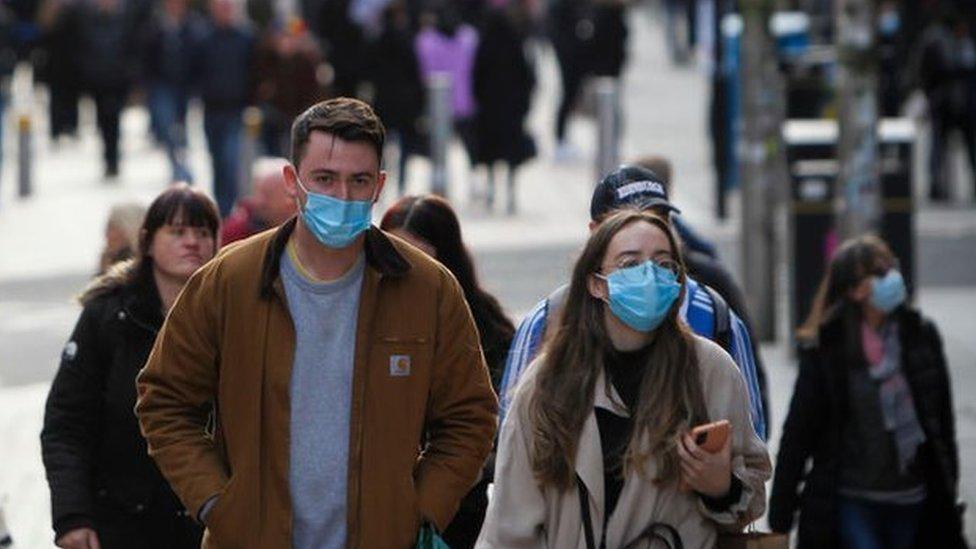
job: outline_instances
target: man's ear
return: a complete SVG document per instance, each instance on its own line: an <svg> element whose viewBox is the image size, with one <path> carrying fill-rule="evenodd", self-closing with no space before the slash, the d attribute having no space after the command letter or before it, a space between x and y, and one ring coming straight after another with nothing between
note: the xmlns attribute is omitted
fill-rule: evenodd
<svg viewBox="0 0 976 549"><path fill-rule="evenodd" d="M283 166L282 169L285 191L290 198L297 200L300 198L301 192L298 185L298 177L296 168L290 163Z"/></svg>
<svg viewBox="0 0 976 549"><path fill-rule="evenodd" d="M384 170L379 170L377 178L377 187L374 198L373 202L374 204L379 201L386 183L387 176L387 172Z"/></svg>

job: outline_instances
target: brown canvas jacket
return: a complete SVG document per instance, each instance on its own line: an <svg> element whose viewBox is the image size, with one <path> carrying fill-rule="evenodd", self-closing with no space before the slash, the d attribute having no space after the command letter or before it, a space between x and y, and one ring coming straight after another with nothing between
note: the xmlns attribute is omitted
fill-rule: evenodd
<svg viewBox="0 0 976 549"><path fill-rule="evenodd" d="M151 455L185 506L196 514L210 497L220 495L209 514L204 548L291 548L292 513L288 479L289 456L290 378L296 338L279 274L280 257L295 226L294 221L227 248L189 280L168 317L137 383L139 396L136 409ZM347 505L348 547L412 547L422 519L446 528L464 494L474 484L491 447L496 424L497 403L479 345L477 332L459 285L445 268L410 246L373 228L365 234L366 265L358 313L350 432ZM205 433L211 408L216 412L212 435Z"/></svg>

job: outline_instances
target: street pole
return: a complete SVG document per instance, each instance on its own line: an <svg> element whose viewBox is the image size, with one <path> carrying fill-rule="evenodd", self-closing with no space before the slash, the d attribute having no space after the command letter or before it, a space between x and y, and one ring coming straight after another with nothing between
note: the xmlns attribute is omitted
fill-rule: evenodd
<svg viewBox="0 0 976 549"><path fill-rule="evenodd" d="M746 298L757 335L763 341L773 341L776 336L776 300L777 296L775 214L787 181L780 128L784 115L783 90L777 69L775 52L767 24L774 6L772 0L742 0L740 4L743 18L742 51L742 130L739 153L740 180L742 187L742 259Z"/></svg>
<svg viewBox="0 0 976 549"><path fill-rule="evenodd" d="M875 53L874 8L872 0L837 0L835 16L839 72L838 76L839 134L837 153L839 164L838 191L836 195L843 198L837 204L837 227L842 238L848 238L880 228L881 208L881 193L878 169L877 123L878 119L877 97L878 75Z"/></svg>
<svg viewBox="0 0 976 549"><path fill-rule="evenodd" d="M619 92L617 80L611 77L601 77L596 80L595 87L595 93L597 116L597 150L594 181L600 181L607 174L617 168L619 161L619 132L618 128Z"/></svg>
<svg viewBox="0 0 976 549"><path fill-rule="evenodd" d="M431 184L431 193L447 197L448 179L448 150L452 136L452 81L450 73L433 73L428 82L428 118L430 122Z"/></svg>

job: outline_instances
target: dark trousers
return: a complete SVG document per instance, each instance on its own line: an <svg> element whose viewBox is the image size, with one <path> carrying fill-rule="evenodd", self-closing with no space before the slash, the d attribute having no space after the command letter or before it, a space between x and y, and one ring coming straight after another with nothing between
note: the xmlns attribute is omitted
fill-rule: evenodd
<svg viewBox="0 0 976 549"><path fill-rule="evenodd" d="M908 549L914 546L915 538L924 504L905 505L885 504L841 497L839 501L839 531L843 549Z"/></svg>
<svg viewBox="0 0 976 549"><path fill-rule="evenodd" d="M586 72L586 68L582 60L583 55L580 47L572 43L570 38L563 40L554 40L553 43L559 67L562 85L562 97L557 114L556 127L556 136L559 141L564 140L568 119L578 98Z"/></svg>
<svg viewBox="0 0 976 549"><path fill-rule="evenodd" d="M154 135L158 142L164 146L172 168L172 173L171 177L173 181L192 181L192 176L187 166L186 153L186 140L185 123L188 100L187 95L174 86L163 83L155 83L150 88L148 101Z"/></svg>
<svg viewBox="0 0 976 549"><path fill-rule="evenodd" d="M126 98L127 90L120 88L93 89L92 94L95 101L97 124L103 143L103 153L107 175L117 175L119 168L120 117Z"/></svg>
<svg viewBox="0 0 976 549"><path fill-rule="evenodd" d="M936 104L931 109L931 140L929 160L930 180L930 199L935 200L947 200L949 196L949 179L947 171L949 138L955 130L959 131L964 139L967 155L972 171L976 174L976 114L972 113L957 114Z"/></svg>
<svg viewBox="0 0 976 549"><path fill-rule="evenodd" d="M242 134L242 112L238 109L205 108L204 117L204 127L212 163L213 179L213 191L222 217L226 217L231 211L237 198Z"/></svg>
<svg viewBox="0 0 976 549"><path fill-rule="evenodd" d="M50 88L50 102L49 106L50 128L51 137L56 138L62 135L76 135L78 126L78 105L79 95L78 91L73 85L57 84L52 84Z"/></svg>

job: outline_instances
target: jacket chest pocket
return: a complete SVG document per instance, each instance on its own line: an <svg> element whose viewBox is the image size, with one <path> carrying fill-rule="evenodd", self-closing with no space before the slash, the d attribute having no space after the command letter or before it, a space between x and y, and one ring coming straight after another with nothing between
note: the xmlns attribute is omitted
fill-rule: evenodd
<svg viewBox="0 0 976 549"><path fill-rule="evenodd" d="M370 372L367 389L372 396L366 400L380 404L386 416L384 423L402 428L405 434L419 431L422 424L431 384L433 363L433 343L430 338L418 337L380 337L370 348Z"/></svg>

